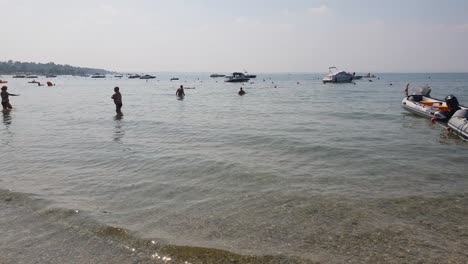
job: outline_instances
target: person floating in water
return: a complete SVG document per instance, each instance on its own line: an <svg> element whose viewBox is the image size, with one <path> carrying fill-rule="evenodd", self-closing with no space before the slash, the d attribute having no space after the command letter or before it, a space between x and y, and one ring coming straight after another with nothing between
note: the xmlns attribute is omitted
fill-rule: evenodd
<svg viewBox="0 0 468 264"><path fill-rule="evenodd" d="M177 97L184 97L185 95L183 85L182 86L181 84L179 89L177 89L176 94Z"/></svg>
<svg viewBox="0 0 468 264"><path fill-rule="evenodd" d="M246 93L243 89L242 87L241 87L238 93L240 96L247 94Z"/></svg>
<svg viewBox="0 0 468 264"><path fill-rule="evenodd" d="M122 105L123 107L122 100L122 96L120 92L119 91L119 87L115 87L114 89L115 93L112 95L111 99L113 99L116 106L116 111L117 115L121 116L124 114L121 111Z"/></svg>
<svg viewBox="0 0 468 264"><path fill-rule="evenodd" d="M9 96L19 96L19 94L11 94L7 92L7 86L2 86L1 91L1 103L4 111L5 110L11 110L12 108L12 107L9 101Z"/></svg>

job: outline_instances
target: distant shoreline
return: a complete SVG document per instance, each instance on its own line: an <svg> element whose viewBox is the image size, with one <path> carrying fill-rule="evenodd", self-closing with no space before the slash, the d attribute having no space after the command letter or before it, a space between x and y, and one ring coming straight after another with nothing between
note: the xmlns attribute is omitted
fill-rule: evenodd
<svg viewBox="0 0 468 264"><path fill-rule="evenodd" d="M14 61L10 60L8 61L0 61L0 74L5 75L25 74L28 75L80 75L103 74L109 74L114 73L107 70L94 68L84 67L80 67L68 65L56 64L53 62L46 63L26 62Z"/></svg>

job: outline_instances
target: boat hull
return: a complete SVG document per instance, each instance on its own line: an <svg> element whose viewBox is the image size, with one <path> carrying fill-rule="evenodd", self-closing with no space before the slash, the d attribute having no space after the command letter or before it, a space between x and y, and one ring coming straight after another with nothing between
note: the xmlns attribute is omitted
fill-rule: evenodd
<svg viewBox="0 0 468 264"><path fill-rule="evenodd" d="M443 101L428 97L422 96L417 100L415 101L412 96L408 96L402 100L402 107L407 111L412 113L429 119L434 117L434 114L440 109L436 106L443 104ZM421 103L422 102L426 102L429 101L434 101L435 103L431 106Z"/></svg>
<svg viewBox="0 0 468 264"><path fill-rule="evenodd" d="M468 140L468 110L464 109L457 111L447 123L447 125L454 134L456 134L465 140Z"/></svg>
<svg viewBox="0 0 468 264"><path fill-rule="evenodd" d="M227 79L229 80L225 80L225 82L236 83L243 82L247 82L250 80L248 79Z"/></svg>

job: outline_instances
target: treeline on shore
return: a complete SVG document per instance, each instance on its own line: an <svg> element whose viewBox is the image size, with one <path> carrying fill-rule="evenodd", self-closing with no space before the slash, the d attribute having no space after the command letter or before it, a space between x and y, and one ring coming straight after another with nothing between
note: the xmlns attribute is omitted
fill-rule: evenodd
<svg viewBox="0 0 468 264"><path fill-rule="evenodd" d="M23 62L8 60L10 61L0 61L0 74L17 74L21 73L24 74L47 75L89 75L97 73L103 74L110 73L109 71L103 69L99 69L82 67L78 67L67 65L56 64L53 62L45 63L27 62Z"/></svg>

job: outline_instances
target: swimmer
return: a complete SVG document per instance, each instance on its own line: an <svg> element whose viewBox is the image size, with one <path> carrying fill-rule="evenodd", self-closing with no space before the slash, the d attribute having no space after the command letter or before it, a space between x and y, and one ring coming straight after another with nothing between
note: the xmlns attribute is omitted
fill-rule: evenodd
<svg viewBox="0 0 468 264"><path fill-rule="evenodd" d="M241 87L238 93L238 95L242 96L246 94L246 93L243 89L242 87Z"/></svg>

